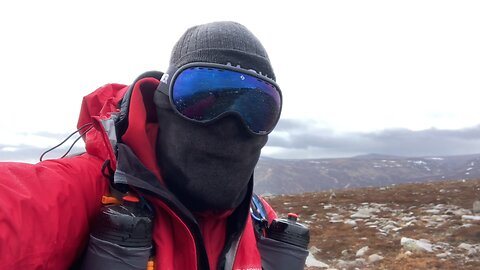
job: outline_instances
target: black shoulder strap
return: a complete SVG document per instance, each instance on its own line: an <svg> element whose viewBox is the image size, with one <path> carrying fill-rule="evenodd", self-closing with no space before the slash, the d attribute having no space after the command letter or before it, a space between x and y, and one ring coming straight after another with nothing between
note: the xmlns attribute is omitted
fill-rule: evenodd
<svg viewBox="0 0 480 270"><path fill-rule="evenodd" d="M262 235L264 235L265 231L265 230L268 226L268 215L262 200L261 199L257 194L253 193L252 196L250 207L250 212L253 222L255 231L257 235L257 236Z"/></svg>

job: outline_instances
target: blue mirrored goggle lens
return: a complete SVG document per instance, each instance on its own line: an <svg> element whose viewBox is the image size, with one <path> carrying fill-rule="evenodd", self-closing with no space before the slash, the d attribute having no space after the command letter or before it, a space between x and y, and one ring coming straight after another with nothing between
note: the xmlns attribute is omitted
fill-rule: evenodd
<svg viewBox="0 0 480 270"><path fill-rule="evenodd" d="M278 120L281 108L281 95L275 86L254 76L230 70L202 67L192 67L182 71L175 79L171 93L171 98L178 112L189 119L201 122L207 122L215 119L226 113L235 113L240 116L251 131L258 134L265 134L272 131Z"/></svg>

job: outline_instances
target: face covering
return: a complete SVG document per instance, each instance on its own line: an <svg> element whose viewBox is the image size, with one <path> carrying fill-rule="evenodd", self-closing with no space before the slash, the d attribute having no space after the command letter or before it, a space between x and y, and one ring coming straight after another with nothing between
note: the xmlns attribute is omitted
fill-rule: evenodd
<svg viewBox="0 0 480 270"><path fill-rule="evenodd" d="M159 126L156 149L158 164L165 182L170 191L174 193L185 206L194 212L217 211L224 211L236 208L245 198L249 182L259 158L261 150L268 140L268 135L253 135L249 133L239 119L233 115L228 115L208 124L195 123L185 119L174 113L172 109L167 96L157 91L154 98L157 109L157 115Z"/></svg>

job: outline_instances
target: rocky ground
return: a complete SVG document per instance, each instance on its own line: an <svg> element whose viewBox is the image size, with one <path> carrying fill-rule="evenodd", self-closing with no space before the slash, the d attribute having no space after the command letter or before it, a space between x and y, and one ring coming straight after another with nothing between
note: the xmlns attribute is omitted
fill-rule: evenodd
<svg viewBox="0 0 480 270"><path fill-rule="evenodd" d="M277 211L282 218L288 213L293 211L299 215L299 221L308 225L311 233L310 254L305 269L476 269L480 269L480 203L475 203L480 197L480 180L431 182L420 184L408 184L376 188L348 189L291 196L274 196L265 198Z"/></svg>

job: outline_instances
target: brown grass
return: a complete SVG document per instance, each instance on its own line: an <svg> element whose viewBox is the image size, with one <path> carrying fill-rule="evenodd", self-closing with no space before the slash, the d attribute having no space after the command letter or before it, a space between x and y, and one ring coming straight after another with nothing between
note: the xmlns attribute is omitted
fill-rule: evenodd
<svg viewBox="0 0 480 270"><path fill-rule="evenodd" d="M461 227L465 223L460 216L450 215L446 222L436 227L427 227L427 222L420 218L428 215L424 210L439 204L452 205L471 210L473 201L480 200L480 180L469 181L451 181L433 182L418 184L408 184L385 188L371 188L336 190L334 198L331 198L331 192L309 193L293 196L278 196L265 199L276 209L280 216L285 216L289 212L299 213L300 221L308 221L311 234L310 246L314 246L322 251L314 255L319 260L333 267L338 260L354 261L356 251L364 246L370 246L367 255L375 253L379 254L385 258L374 264L366 264L359 269L480 269L480 252L472 256L468 256L460 251L444 259L435 256L442 251L431 253L415 253L409 256L405 254L400 243L401 236L417 239L427 239L434 243L444 242L455 248L461 243L480 244L480 222L470 221L469 227ZM357 228L353 229L350 225L330 222L327 213L336 213L343 215L343 219L348 219L352 212L343 211L348 208L352 211L363 203L374 203L385 204L390 208L395 209L397 214L384 211L377 214L378 218L392 218L399 213L405 215L413 211L412 216L417 217L418 222L411 226L404 228L397 233L390 233L386 236L380 235L377 229L368 227L362 222L357 222ZM332 208L325 209L325 205L332 205Z"/></svg>

